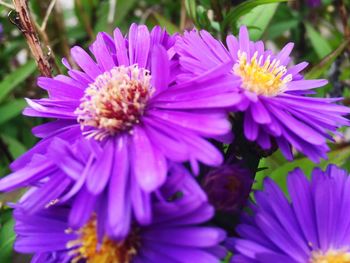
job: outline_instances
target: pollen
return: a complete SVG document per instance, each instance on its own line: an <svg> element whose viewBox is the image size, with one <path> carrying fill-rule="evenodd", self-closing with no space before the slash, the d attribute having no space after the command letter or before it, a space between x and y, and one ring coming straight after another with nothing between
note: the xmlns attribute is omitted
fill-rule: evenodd
<svg viewBox="0 0 350 263"><path fill-rule="evenodd" d="M310 261L310 263L350 263L350 253L348 252L341 251L329 250L329 251L325 253L319 252L314 252L312 253L312 257Z"/></svg>
<svg viewBox="0 0 350 263"><path fill-rule="evenodd" d="M121 132L130 131L134 125L140 122L140 118L144 112L148 101L153 92L153 89L150 83L151 77L149 71L138 67L137 65L127 66L123 66L115 67L109 71L102 74L96 78L95 82L89 85L86 89L79 106L76 110L77 120L80 124L84 134L88 138L94 138L97 140L103 140L105 137L112 136Z"/></svg>
<svg viewBox="0 0 350 263"><path fill-rule="evenodd" d="M280 61L275 59L271 61L271 57L269 55L265 60L263 55L258 56L258 52L255 52L252 58L248 62L247 55L245 52L238 51L238 62L234 65L233 70L234 74L240 77L242 81L242 87L247 90L255 93L259 95L270 96L275 96L284 91L286 87L286 84L292 80L292 75L290 74L286 75L287 71L286 66L280 65Z"/></svg>
<svg viewBox="0 0 350 263"><path fill-rule="evenodd" d="M88 263L130 263L132 259L137 253L138 243L139 243L138 236L136 231L131 231L131 233L125 240L117 242L112 240L105 236L101 242L98 238L97 233L97 222L94 216L87 224L76 232L78 239L67 242L67 248L70 249L69 255L72 256L71 263L77 263L82 261ZM67 233L72 232L71 228Z"/></svg>

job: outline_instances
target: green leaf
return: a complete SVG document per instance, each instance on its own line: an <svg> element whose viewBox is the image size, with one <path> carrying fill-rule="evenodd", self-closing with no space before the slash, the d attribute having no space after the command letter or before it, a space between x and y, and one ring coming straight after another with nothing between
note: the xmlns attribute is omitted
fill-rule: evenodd
<svg viewBox="0 0 350 263"><path fill-rule="evenodd" d="M315 66L306 74L305 73L305 78L308 79L312 79L319 78L324 73L327 71L328 71L332 64L335 60L349 44L349 40L345 41L337 48L331 53L325 57Z"/></svg>
<svg viewBox="0 0 350 263"><path fill-rule="evenodd" d="M21 155L27 150L25 146L20 142L16 139L4 134L0 134L1 137L8 146L8 148L12 156L15 158L19 157Z"/></svg>
<svg viewBox="0 0 350 263"><path fill-rule="evenodd" d="M25 100L21 99L15 99L17 100L13 100L5 104L0 106L0 124L2 124L6 122L20 114L23 109L26 105L26 104Z"/></svg>
<svg viewBox="0 0 350 263"><path fill-rule="evenodd" d="M269 25L268 32L268 39L270 39L270 40L280 36L285 33L285 32L298 26L299 22L298 20L299 19L293 18L287 21L280 21Z"/></svg>
<svg viewBox="0 0 350 263"><path fill-rule="evenodd" d="M116 8L115 25L119 25L124 19L129 12L134 6L136 2L136 0L117 0Z"/></svg>
<svg viewBox="0 0 350 263"><path fill-rule="evenodd" d="M234 8L233 10L229 11L227 15L225 17L223 22L223 26L225 27L229 24L230 24L235 28L237 22L239 18L251 11L254 8L258 6L267 4L283 2L287 2L287 0L247 0L242 3Z"/></svg>
<svg viewBox="0 0 350 263"><path fill-rule="evenodd" d="M319 167L323 169L329 164L335 164L339 166L343 166L347 161L350 157L350 146L335 150L328 153L328 160L323 160L320 164L316 164L307 158L303 158L297 159L292 162L288 162L272 170L270 169L267 170L267 173L257 173L256 180L253 187L255 189L262 189L263 180L267 175L274 180L281 188L286 194L287 192L286 179L289 172L298 167L302 169L306 175L310 175L311 171L316 167Z"/></svg>
<svg viewBox="0 0 350 263"><path fill-rule="evenodd" d="M1 250L0 257L0 262L12 262L12 249L15 238L15 234L13 230L14 225L14 221L13 218L9 218L11 219L5 221L4 223L0 225L0 252Z"/></svg>
<svg viewBox="0 0 350 263"><path fill-rule="evenodd" d="M0 83L0 102L19 84L29 77L35 70L36 69L36 65L34 61L30 60L25 64L6 76Z"/></svg>
<svg viewBox="0 0 350 263"><path fill-rule="evenodd" d="M279 4L280 3L272 3L274 4L269 4L258 6L253 9L240 20L239 24L244 25L251 29L249 31L250 39L254 41L260 39L269 24L275 13Z"/></svg>
<svg viewBox="0 0 350 263"><path fill-rule="evenodd" d="M185 6L187 13L194 23L197 24L197 20L196 5L196 1L194 0L185 0Z"/></svg>
<svg viewBox="0 0 350 263"><path fill-rule="evenodd" d="M153 15L159 24L160 26L165 27L170 34L173 34L177 32L180 32L180 29L175 25L164 17L158 13L154 12Z"/></svg>
<svg viewBox="0 0 350 263"><path fill-rule="evenodd" d="M311 24L307 23L305 23L306 30L312 46L316 53L319 58L321 59L325 57L332 52L332 48L331 47L327 41L320 33L315 30Z"/></svg>

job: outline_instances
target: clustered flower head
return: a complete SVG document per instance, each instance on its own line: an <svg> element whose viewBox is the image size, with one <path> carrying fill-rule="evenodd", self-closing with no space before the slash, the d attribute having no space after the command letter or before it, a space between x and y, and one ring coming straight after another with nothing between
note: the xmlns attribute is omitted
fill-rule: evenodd
<svg viewBox="0 0 350 263"><path fill-rule="evenodd" d="M348 240L348 188L346 173L331 165L326 172L315 170L311 185L299 170L292 172L288 179L292 205L271 180L266 180L264 192L256 192L255 203L248 205L252 212L243 216L243 221L236 231L240 237L228 237L223 225L218 227L218 213L238 214L246 204L256 172L242 156L235 156L235 125L240 125L245 138L265 150L271 150L276 144L287 159L292 160L294 148L316 162L327 157L327 140L332 141L339 127L350 124L344 116L350 112L348 108L337 103L341 98L319 98L312 96L313 90L326 84L326 80L305 80L300 72L308 65L304 62L290 66L293 44L288 44L277 54L265 49L263 41L250 42L246 26L241 27L238 37L229 35L225 45L211 36L208 32L192 30L181 35L170 35L163 29L157 26L150 31L143 25L132 24L125 37L117 27L112 34L99 33L87 52L80 47L72 47L71 55L78 68L63 60L68 75L59 75L52 78L40 77L37 84L48 92L48 98L27 99L28 106L23 113L28 116L49 118L55 120L33 128L33 134L42 139L34 147L11 164L12 173L0 180L0 191L9 191L26 186L27 191L17 204L13 204L16 234L15 251L34 254L32 262L113 263L155 263L220 262L232 251L232 262L280 262L297 263L350 262L350 248ZM224 151L224 145L231 145Z"/></svg>

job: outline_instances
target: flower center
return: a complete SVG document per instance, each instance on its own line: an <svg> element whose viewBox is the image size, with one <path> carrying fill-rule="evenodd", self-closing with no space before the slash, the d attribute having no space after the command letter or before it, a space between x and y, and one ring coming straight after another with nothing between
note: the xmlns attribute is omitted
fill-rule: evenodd
<svg viewBox="0 0 350 263"><path fill-rule="evenodd" d="M338 251L330 250L326 253L319 252L317 251L312 253L311 263L350 263L350 253L348 252L342 251Z"/></svg>
<svg viewBox="0 0 350 263"><path fill-rule="evenodd" d="M71 241L67 243L67 248L72 250L68 253L73 257L71 261L73 263L77 263L83 260L88 263L130 263L134 255L136 255L139 244L139 238L136 231L131 231L131 234L124 240L119 242L111 240L106 235L101 242L98 238L97 233L97 222L95 218L93 218L83 227L77 231L78 239ZM68 230L69 232L73 230Z"/></svg>
<svg viewBox="0 0 350 263"><path fill-rule="evenodd" d="M242 87L246 89L259 95L271 96L275 96L284 91L286 83L290 82L292 79L292 74L285 75L287 71L286 66L280 65L280 61L275 59L271 61L269 55L264 61L263 55L258 56L258 52L255 52L253 56L249 62L247 59L247 54L244 52L238 51L238 62L234 65L233 70L237 76L241 77L242 83Z"/></svg>
<svg viewBox="0 0 350 263"><path fill-rule="evenodd" d="M138 123L143 114L148 100L153 93L153 89L150 83L151 77L149 71L138 67L137 65L127 67L123 66L115 67L109 71L102 74L96 78L95 82L89 85L85 91L85 94L81 100L80 106L76 109L77 119L83 130L86 126L91 128L86 130L83 133L89 138L94 138L97 140L102 140L107 136L111 136L123 131L128 131L132 129L133 125Z"/></svg>

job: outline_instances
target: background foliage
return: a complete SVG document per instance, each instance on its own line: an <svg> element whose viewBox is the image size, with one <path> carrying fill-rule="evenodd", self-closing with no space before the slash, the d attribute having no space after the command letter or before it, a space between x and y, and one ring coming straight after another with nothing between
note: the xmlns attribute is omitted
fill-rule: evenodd
<svg viewBox="0 0 350 263"><path fill-rule="evenodd" d="M189 29L195 26L200 29L206 29L219 38L224 39L229 32L237 33L238 26L245 23L250 30L250 37L255 40L262 39L267 42L268 47L277 50L288 42L295 42L293 54L295 61L307 60L311 63L306 72L306 78L326 78L330 80L329 85L319 91L320 96L344 96L346 105L350 100L350 43L349 14L350 0L323 0L319 7L310 8L305 1L265 0L230 1L226 0L117 0L61 0L55 1L29 0L31 11L38 28L43 47L53 66L54 74L66 71L59 60L63 57L69 58L69 48L77 44L87 48L99 30L111 33L117 25L124 33L132 22L144 23L150 27L159 24L166 27L170 33L179 32L184 29ZM31 57L24 38L15 22L15 14L11 9L11 2L0 1L0 173L0 177L9 173L9 163L35 144L37 140L31 133L31 128L46 120L21 116L21 112L26 104L24 98L44 97L44 93L36 87L36 79L39 74L34 61ZM285 176L287 172L298 166L309 173L315 165L303 156L288 164L278 151L271 156L260 161L259 167L254 188L259 189L265 176L270 176L285 189ZM0 262L26 262L26 258L16 255L12 250L14 238L11 210L5 203L16 201L21 193L0 194ZM329 159L319 164L323 167L328 163L335 163L350 170L350 149L348 136L349 132L345 130L345 138L336 138L336 144L332 144L332 150L329 154ZM48 13L51 2L56 2L52 11ZM48 18L47 24L45 20L46 13Z"/></svg>

